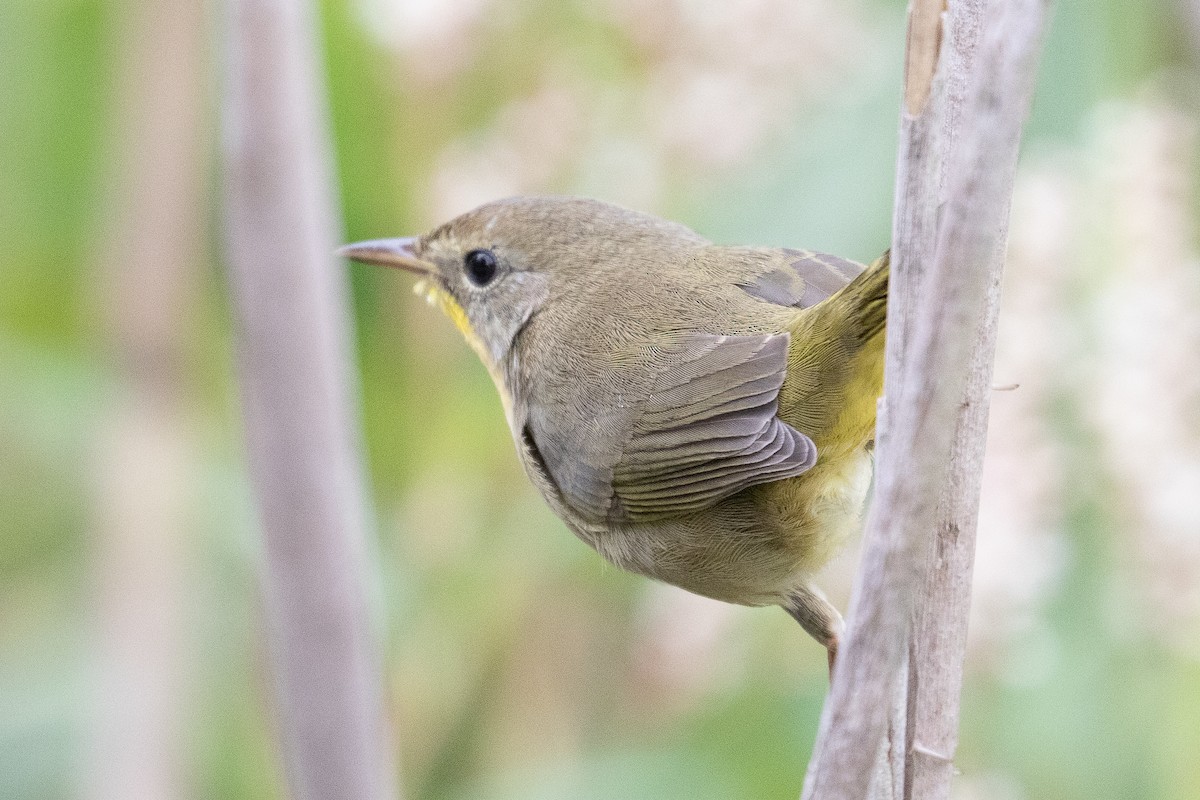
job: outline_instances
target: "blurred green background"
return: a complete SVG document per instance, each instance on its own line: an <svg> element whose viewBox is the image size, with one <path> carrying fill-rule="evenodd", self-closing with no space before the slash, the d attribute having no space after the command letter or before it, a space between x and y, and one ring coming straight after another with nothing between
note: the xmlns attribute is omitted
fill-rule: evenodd
<svg viewBox="0 0 1200 800"><path fill-rule="evenodd" d="M220 36L200 29L192 38L199 79L167 98L155 94L170 39L156 43L150 1L5 0L0 35L0 798L108 797L112 745L147 775L127 797L267 798L283 796L256 579L260 551L242 453L221 253L218 103ZM1016 187L994 395L955 797L982 800L1200 797L1200 138L1200 3L1059 0ZM386 650L386 684L407 796L416 800L528 798L794 798L798 795L826 687L825 655L780 611L725 607L609 569L549 514L521 475L489 377L453 331L396 274L351 266L366 456L377 517L377 577L367 576ZM605 0L595 3L542 0L325 0L321 28L346 240L419 232L488 198L528 192L584 193L678 219L720 242L804 246L868 260L888 244L905 9L895 0ZM131 184L158 179L195 223L161 305L150 282L121 280ZM181 181L136 140L141 114L182 119ZM822 579L843 608L857 552L844 554ZM223 10L212 6L207 28L218 32Z"/></svg>

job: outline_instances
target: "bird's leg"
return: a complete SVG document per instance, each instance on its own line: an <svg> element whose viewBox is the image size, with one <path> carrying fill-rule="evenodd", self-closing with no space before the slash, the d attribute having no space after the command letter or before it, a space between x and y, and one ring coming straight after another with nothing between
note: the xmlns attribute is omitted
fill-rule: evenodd
<svg viewBox="0 0 1200 800"><path fill-rule="evenodd" d="M844 623L841 615L818 588L811 584L803 584L790 592L781 605L813 638L827 648L829 668L831 678L835 664L839 640L844 628Z"/></svg>

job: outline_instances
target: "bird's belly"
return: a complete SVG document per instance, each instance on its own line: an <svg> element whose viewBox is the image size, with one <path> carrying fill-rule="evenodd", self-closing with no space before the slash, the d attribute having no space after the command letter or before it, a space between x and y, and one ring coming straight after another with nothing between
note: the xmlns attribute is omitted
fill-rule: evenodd
<svg viewBox="0 0 1200 800"><path fill-rule="evenodd" d="M667 582L698 594L746 606L778 603L787 593L820 569L858 528L871 475L872 461L870 454L861 449L842 457L821 462L803 476L750 488L696 514L641 524L612 524L601 527L571 524L576 533L608 560L624 569Z"/></svg>
<svg viewBox="0 0 1200 800"><path fill-rule="evenodd" d="M758 488L763 496L763 504L773 509L781 528L790 532L789 540L794 550L798 571L808 575L822 568L859 529L873 471L873 456L864 448L858 448L839 457L820 460L812 470L796 478L764 485Z"/></svg>

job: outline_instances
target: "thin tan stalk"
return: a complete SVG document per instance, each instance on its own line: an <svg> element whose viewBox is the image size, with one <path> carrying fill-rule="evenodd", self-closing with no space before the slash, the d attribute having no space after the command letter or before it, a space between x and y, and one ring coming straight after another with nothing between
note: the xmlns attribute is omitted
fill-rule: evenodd
<svg viewBox="0 0 1200 800"><path fill-rule="evenodd" d="M228 0L227 71L224 98L226 230L246 442L264 540L262 583L282 746L292 796L300 800L396 798L391 738L385 721L380 656L369 619L366 587L373 583L364 555L369 518L355 421L346 273L333 255L340 226L334 202L330 140L318 67L312 4L300 0Z"/></svg>
<svg viewBox="0 0 1200 800"><path fill-rule="evenodd" d="M936 650L929 648L929 627L935 619L965 625L967 607L962 590L969 586L970 546L946 559L947 535L941 535L939 501L959 516L973 511L984 425L962 423L963 397L978 390L981 375L990 375L993 341L986 321L997 286L1020 135L1029 108L1047 9L1047 0L1010 0L990 3L973 60L953 44L938 53L927 99L910 88L927 77L912 72L927 60L910 58L898 173L893 276L885 391L879 427L876 493L868 521L864 553L849 614L849 624L806 781L804 797L825 800L940 796L912 793L915 781L947 787L953 753L934 750L909 730L937 732L941 744L951 744L944 727L956 730L962 642ZM929 17L925 0L914 0L910 20L925 27ZM969 20L970 3L950 3L951 20ZM935 668L924 656L907 658L913 645L941 659ZM938 705L945 724L934 726L924 704ZM956 85L967 87L960 104L954 96ZM914 639L914 616L926 621ZM928 602L947 602L943 608L929 608ZM932 577L950 568L954 576ZM929 32L908 39L927 41ZM939 590L948 580L954 591Z"/></svg>
<svg viewBox="0 0 1200 800"><path fill-rule="evenodd" d="M96 445L93 526L97 657L96 710L81 795L96 800L166 800L186 796L185 747L189 676L185 626L194 452L190 427L186 354L201 263L206 189L203 171L208 149L207 94L204 65L206 25L202 6L186 0L134 0L119 4L124 46L117 104L113 110L116 132L108 196L102 207L108 215L95 288L103 351L113 378L113 389L100 423Z"/></svg>

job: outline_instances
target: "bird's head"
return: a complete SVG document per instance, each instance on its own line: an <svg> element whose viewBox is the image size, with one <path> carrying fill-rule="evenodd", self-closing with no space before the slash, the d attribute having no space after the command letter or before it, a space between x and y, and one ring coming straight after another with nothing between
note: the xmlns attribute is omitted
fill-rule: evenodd
<svg viewBox="0 0 1200 800"><path fill-rule="evenodd" d="M595 200L569 197L518 197L489 203L460 216L426 234L416 237L366 241L343 247L338 253L354 261L400 268L422 277L416 288L449 316L490 370L503 362L522 327L548 303L579 300L595 293L600 286L630 279L661 263L672 248L702 244L706 241L684 226Z"/></svg>

